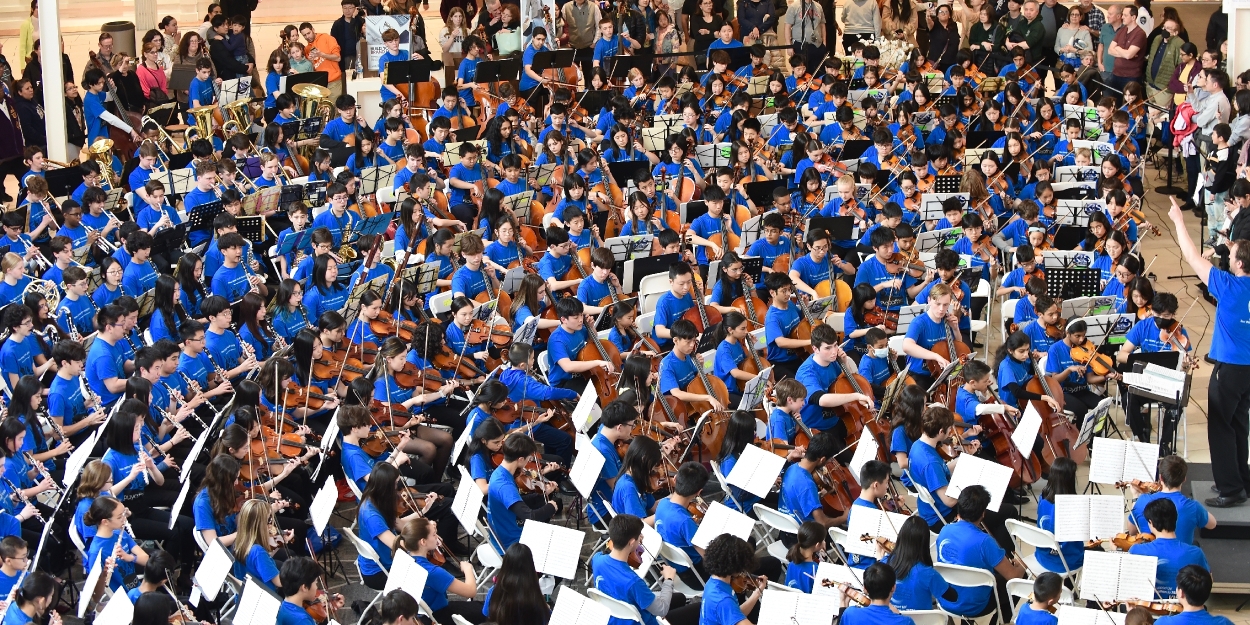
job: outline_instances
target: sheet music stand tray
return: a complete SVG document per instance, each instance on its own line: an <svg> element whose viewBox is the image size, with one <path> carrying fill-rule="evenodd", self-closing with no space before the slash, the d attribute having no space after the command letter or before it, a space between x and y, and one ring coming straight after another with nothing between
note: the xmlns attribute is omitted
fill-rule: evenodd
<svg viewBox="0 0 1250 625"><path fill-rule="evenodd" d="M243 216L255 216L262 215L270 211L276 211L278 206L282 190L280 186L265 187L258 192L250 194L243 199L241 212Z"/></svg>
<svg viewBox="0 0 1250 625"><path fill-rule="evenodd" d="M213 219L224 211L223 203L219 200L199 205L193 208L188 215L187 222L191 231L211 230Z"/></svg>
<svg viewBox="0 0 1250 625"><path fill-rule="evenodd" d="M358 189L358 194L363 195L370 195L376 193L377 189L392 186L395 169L395 164L388 164L383 166L366 168L362 170L360 177L361 183Z"/></svg>
<svg viewBox="0 0 1250 625"><path fill-rule="evenodd" d="M1099 295L1102 291L1100 283L1101 279L1101 270L1089 268L1047 268L1047 286L1048 296L1067 299L1074 297L1091 297ZM1064 296L1065 292L1070 294Z"/></svg>
<svg viewBox="0 0 1250 625"><path fill-rule="evenodd" d="M384 293L388 277L383 275L364 282L358 283L354 288L344 305L343 313L344 319L356 319L360 308L360 298L367 290L375 290L380 294Z"/></svg>

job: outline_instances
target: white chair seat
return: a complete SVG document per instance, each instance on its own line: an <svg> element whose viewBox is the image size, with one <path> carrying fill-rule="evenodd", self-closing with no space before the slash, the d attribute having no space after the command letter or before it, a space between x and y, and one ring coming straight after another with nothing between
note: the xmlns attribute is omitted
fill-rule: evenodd
<svg viewBox="0 0 1250 625"><path fill-rule="evenodd" d="M680 548L666 542L661 544L659 556L675 567L682 567L691 569L700 582L704 581L694 568L692 560L688 554ZM702 591L690 587L679 577L674 580L674 589L689 599L702 596Z"/></svg>
<svg viewBox="0 0 1250 625"><path fill-rule="evenodd" d="M615 618L633 622L642 623L643 621L641 613L634 606L615 599L608 596L595 588L588 588L587 593L588 597L608 609L612 616Z"/></svg>
<svg viewBox="0 0 1250 625"><path fill-rule="evenodd" d="M949 616L940 610L911 610L899 612L903 615L911 618L915 625L947 625Z"/></svg>
<svg viewBox="0 0 1250 625"><path fill-rule="evenodd" d="M654 321L655 313L652 311L639 314L636 320L636 324L639 335L644 336L650 336L654 327Z"/></svg>

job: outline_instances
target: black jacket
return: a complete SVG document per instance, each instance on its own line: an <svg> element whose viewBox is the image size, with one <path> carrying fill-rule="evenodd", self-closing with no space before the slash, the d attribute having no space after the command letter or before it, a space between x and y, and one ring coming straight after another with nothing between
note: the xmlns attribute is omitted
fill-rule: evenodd
<svg viewBox="0 0 1250 625"><path fill-rule="evenodd" d="M44 116L38 103L18 96L14 101L26 146L47 146L47 140Z"/></svg>
<svg viewBox="0 0 1250 625"><path fill-rule="evenodd" d="M236 60L229 48L222 39L213 39L210 43L210 58L216 70L218 76L224 80L230 80L249 75L246 65Z"/></svg>

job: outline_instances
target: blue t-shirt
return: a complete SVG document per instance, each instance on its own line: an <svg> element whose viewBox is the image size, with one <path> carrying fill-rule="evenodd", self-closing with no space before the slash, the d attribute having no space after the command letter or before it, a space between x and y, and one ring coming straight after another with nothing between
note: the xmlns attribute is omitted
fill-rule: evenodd
<svg viewBox="0 0 1250 625"><path fill-rule="evenodd" d="M276 621L277 625L315 625L315 621L304 608L283 600L280 606Z"/></svg>
<svg viewBox="0 0 1250 625"><path fill-rule="evenodd" d="M782 362L791 362L800 357L790 350L777 346L776 339L781 338L789 338L790 334L804 318L795 303L789 303L785 309L778 308L774 305L770 305L765 315L765 336L767 347L767 358L771 363Z"/></svg>
<svg viewBox="0 0 1250 625"><path fill-rule="evenodd" d="M250 548L243 562L235 561L234 566L234 575L241 580L248 573L266 585L271 590L277 593L278 589L272 580L279 576L279 569L271 554L265 550L262 546L254 544Z"/></svg>
<svg viewBox="0 0 1250 625"><path fill-rule="evenodd" d="M360 505L358 514L357 529L358 535L377 552L383 568L379 568L378 564L372 560L358 555L357 562L363 575L375 575L390 569L392 562L392 548L381 541L380 536L385 533L393 531L371 500L365 500Z"/></svg>
<svg viewBox="0 0 1250 625"><path fill-rule="evenodd" d="M778 501L778 512L792 516L800 524L812 520L812 513L821 507L819 492L811 473L802 467L799 463L789 465L783 474L781 489Z"/></svg>
<svg viewBox="0 0 1250 625"><path fill-rule="evenodd" d="M1146 505L1157 499L1171 499L1177 511L1176 532L1176 539L1187 544L1193 544L1197 529L1205 527L1208 521L1209 513L1202 503L1187 497L1179 492L1161 492L1144 494L1137 498L1131 513L1132 519L1142 531L1150 531L1144 512Z"/></svg>
<svg viewBox="0 0 1250 625"><path fill-rule="evenodd" d="M807 427L823 430L832 428L839 419L830 413L826 413L825 409L812 400L813 395L827 392L832 386L842 371L838 363L831 363L826 366L819 365L813 355L803 362L796 372L795 379L804 385L807 395L807 401L800 413L800 418Z"/></svg>
<svg viewBox="0 0 1250 625"><path fill-rule="evenodd" d="M34 334L30 334L24 340L18 341L12 338L6 341L0 349L0 370L7 374L17 374L19 378L34 373L34 357L44 355Z"/></svg>
<svg viewBox="0 0 1250 625"><path fill-rule="evenodd" d="M611 500L613 489L607 481L615 478L620 472L622 459L611 442L604 437L601 430L591 441L592 445L604 456L605 460L591 495L588 509L594 510L599 519L607 519L607 511L603 503Z"/></svg>
<svg viewBox="0 0 1250 625"><path fill-rule="evenodd" d="M121 397L121 393L113 393L106 388L104 382L109 379L115 378L124 379L128 377L123 367L126 361L124 349L124 340L120 341L115 345L108 344L105 340L97 338L90 347L86 363L86 373L89 384L93 392L97 395L104 406L109 406Z"/></svg>
<svg viewBox="0 0 1250 625"><path fill-rule="evenodd" d="M922 348L931 350L936 343L945 341L950 330L944 318L935 322L929 314L926 312L915 317L910 325L905 337L913 340ZM924 360L908 355L908 370L923 375L928 375Z"/></svg>
<svg viewBox="0 0 1250 625"><path fill-rule="evenodd" d="M196 531L213 530L220 538L237 532L237 513L227 514L223 520L218 520L211 506L210 498L207 489L201 489L194 498L192 509Z"/></svg>
<svg viewBox="0 0 1250 625"><path fill-rule="evenodd" d="M860 606L856 605L851 605L844 610L839 621L841 625L903 625L914 624L913 620L907 616L893 612L889 606L879 605Z"/></svg>
<svg viewBox="0 0 1250 625"><path fill-rule="evenodd" d="M1057 616L1047 611L1033 609L1030 601L1026 600L1021 603L1017 612L1015 621L1016 625L1057 625L1058 621Z"/></svg>
<svg viewBox="0 0 1250 625"><path fill-rule="evenodd" d="M1155 583L1156 591L1163 597L1167 598L1176 595L1176 577L1179 570L1188 565L1197 565L1209 571L1210 567L1204 553L1199 547L1184 543L1174 538L1157 537L1154 541L1133 545L1128 552L1135 555L1155 556L1158 558Z"/></svg>
<svg viewBox="0 0 1250 625"><path fill-rule="evenodd" d="M662 294L657 302L654 317L654 325L671 329L674 322L682 317L685 312L695 305L689 292L683 297L679 298L669 291ZM672 340L660 338L653 327L652 336L662 351L666 351L672 349Z"/></svg>
<svg viewBox="0 0 1250 625"><path fill-rule="evenodd" d="M746 619L743 613L731 586L722 581L713 578L708 580L704 589L700 611L699 625L736 625Z"/></svg>
<svg viewBox="0 0 1250 625"><path fill-rule="evenodd" d="M84 562L84 568L88 573L98 560L111 557L120 541L122 551L131 554L136 546L135 542L127 532L115 530L109 538L103 538L97 535L92 538L87 548L87 556ZM117 558L113 573L109 579L109 588L114 591L123 587L125 578L134 574L136 563ZM104 564L102 561L100 565L103 571ZM9 614L15 611L10 609Z"/></svg>
<svg viewBox="0 0 1250 625"><path fill-rule="evenodd" d="M1155 621L1159 625L1232 625L1232 621L1226 617L1214 615L1205 610L1186 612L1176 615L1161 617Z"/></svg>
<svg viewBox="0 0 1250 625"><path fill-rule="evenodd" d="M493 472L489 481L487 503L487 520L494 533L492 543L496 542L496 537L501 544L495 544L502 551L519 541L521 534L521 526L514 513L509 509L513 504L522 501L516 484L514 475L501 467Z"/></svg>
<svg viewBox="0 0 1250 625"><path fill-rule="evenodd" d="M891 598L891 604L901 610L928 610L933 609L935 598L940 597L948 591L951 585L932 567L917 561L911 568L906 576L897 580L894 594Z"/></svg>
<svg viewBox="0 0 1250 625"><path fill-rule="evenodd" d="M651 510L655 503L654 495L650 493L642 493L638 487L633 476L628 473L624 473L619 476L614 486L611 503L614 510L619 514L630 514L642 518L650 516Z"/></svg>
<svg viewBox="0 0 1250 625"><path fill-rule="evenodd" d="M951 472L934 447L921 440L918 440L912 444L909 455L909 471L914 482L933 493L949 484ZM918 512L930 526L934 526L952 510L934 493L934 498L937 510L923 501L918 501Z"/></svg>
<svg viewBox="0 0 1250 625"><path fill-rule="evenodd" d="M990 571L1005 558L1005 552L992 537L971 523L961 520L943 527L937 539L938 560L943 563L960 565ZM949 601L940 597L938 599L943 609L961 615L977 615L984 609L994 590L988 587L955 587L959 596L956 601Z"/></svg>
<svg viewBox="0 0 1250 625"><path fill-rule="evenodd" d="M665 498L657 503L655 515L655 529L667 544L677 547L687 554L693 564L697 564L702 560L701 556L693 545L692 539L699 526L685 507ZM673 564L679 572L687 570L688 567Z"/></svg>
<svg viewBox="0 0 1250 625"><path fill-rule="evenodd" d="M608 596L633 606L641 613L644 625L658 625L657 618L645 609L655 600L655 595L639 575L625 562L617 560L606 553L598 553L591 557L591 568L593 576L593 587ZM633 621L610 617L608 625L628 625Z"/></svg>
<svg viewBox="0 0 1250 625"><path fill-rule="evenodd" d="M1083 567L1084 545L1081 541L1066 541L1059 544L1062 555L1062 560L1059 553L1051 549L1036 549L1035 555L1038 562L1049 571L1056 572L1062 575L1065 571L1064 563L1066 562L1068 570L1072 571ZM1053 533L1055 526L1055 507L1054 503L1044 498L1038 498L1037 526L1042 529Z"/></svg>
<svg viewBox="0 0 1250 625"><path fill-rule="evenodd" d="M671 352L661 360L659 368L659 393L664 394L670 394L673 389L686 389L698 374L698 367L692 355L683 359L678 357L675 352Z"/></svg>
<svg viewBox="0 0 1250 625"><path fill-rule="evenodd" d="M561 327L553 328L548 343L548 348L551 365L548 376L548 380L553 386L558 385L572 377L570 373L565 371L558 363L565 359L572 361L577 361L581 350L588 342L586 327L576 332L570 332Z"/></svg>

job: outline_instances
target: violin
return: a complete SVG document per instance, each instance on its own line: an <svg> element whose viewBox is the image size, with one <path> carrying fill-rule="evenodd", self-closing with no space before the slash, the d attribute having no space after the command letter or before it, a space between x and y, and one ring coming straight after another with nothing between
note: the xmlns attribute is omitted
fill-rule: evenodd
<svg viewBox="0 0 1250 625"><path fill-rule="evenodd" d="M1139 600L1127 600L1119 602L1120 604L1132 607L1141 607L1147 610L1153 615L1159 616L1176 615L1184 612L1184 606L1179 602L1179 598L1169 600L1157 600L1153 601Z"/></svg>
<svg viewBox="0 0 1250 625"><path fill-rule="evenodd" d="M1159 492L1163 489L1160 482L1144 482L1136 478L1128 482L1116 482L1115 487L1122 490L1131 487L1142 494L1151 494Z"/></svg>
<svg viewBox="0 0 1250 625"><path fill-rule="evenodd" d="M879 308L864 312L864 319L865 323L871 326L884 326L887 332L892 333L897 332L899 317L899 311L883 311Z"/></svg>
<svg viewBox="0 0 1250 625"><path fill-rule="evenodd" d="M1072 347L1070 351L1073 361L1084 366L1098 376L1107 376L1115 371L1115 363L1109 355L1099 353L1093 343L1087 339L1082 344Z"/></svg>
<svg viewBox="0 0 1250 625"><path fill-rule="evenodd" d="M1111 542L1118 550L1126 552L1134 545L1152 542L1156 537L1150 533L1139 533L1131 535L1127 533L1117 533L1115 537L1086 542L1086 546L1092 548L1107 542Z"/></svg>
<svg viewBox="0 0 1250 625"><path fill-rule="evenodd" d="M865 533L860 536L860 541L871 544L874 543L878 545L887 553L891 553L895 547L895 542L884 537L875 537Z"/></svg>
<svg viewBox="0 0 1250 625"><path fill-rule="evenodd" d="M397 336L406 342L411 342L414 334L417 330L417 324L411 321L403 320L398 320L389 312L382 310L377 317L369 322L370 330L379 337Z"/></svg>
<svg viewBox="0 0 1250 625"><path fill-rule="evenodd" d="M403 430L391 430L387 431L375 431L370 433L368 437L360 441L360 448L372 457L377 457L389 450L394 446L390 439L398 439L406 432Z"/></svg>
<svg viewBox="0 0 1250 625"><path fill-rule="evenodd" d="M298 407L305 407L312 410L317 410L322 408L325 404L333 399L331 396L322 394L311 390L307 387L302 387L292 381L286 385L286 391L282 397L282 405L286 408L290 409Z"/></svg>
<svg viewBox="0 0 1250 625"><path fill-rule="evenodd" d="M691 502L687 504L686 508L696 523L701 523L708 509L709 505L700 497L695 497Z"/></svg>
<svg viewBox="0 0 1250 625"><path fill-rule="evenodd" d="M762 577L758 577L747 573L739 573L731 576L730 584L735 594L744 594L749 590L764 589L766 585L766 579Z"/></svg>
<svg viewBox="0 0 1250 625"><path fill-rule="evenodd" d="M865 594L858 590L853 588L848 584L828 579L821 580L822 588L836 587L846 595L848 599L860 606L865 607L870 605L871 601Z"/></svg>
<svg viewBox="0 0 1250 625"><path fill-rule="evenodd" d="M493 325L481 319L473 319L465 332L465 339L469 345L479 345L489 340L494 345L501 348L509 345L512 341L512 334L509 323L504 322Z"/></svg>

